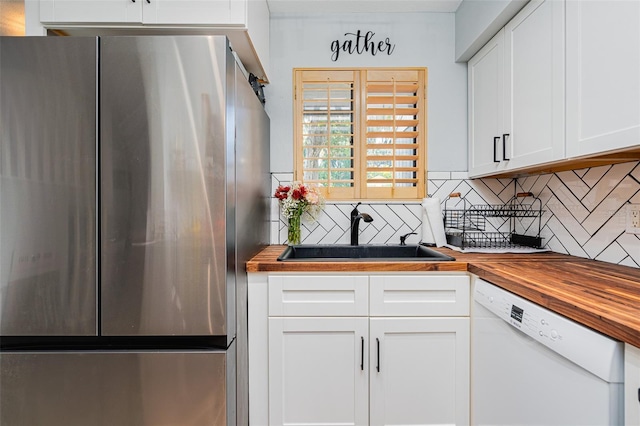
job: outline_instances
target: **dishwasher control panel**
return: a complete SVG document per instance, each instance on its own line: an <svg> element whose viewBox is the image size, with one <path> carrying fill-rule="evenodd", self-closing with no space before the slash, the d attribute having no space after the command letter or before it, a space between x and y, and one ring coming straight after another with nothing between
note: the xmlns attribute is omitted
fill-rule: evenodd
<svg viewBox="0 0 640 426"><path fill-rule="evenodd" d="M623 381L623 369L620 355L624 348L623 344L554 312L481 279L476 279L473 298L475 302L483 306L496 316L530 337L607 381L614 382Z"/></svg>
<svg viewBox="0 0 640 426"><path fill-rule="evenodd" d="M554 314L539 307L534 305L529 302L503 290L497 291L493 289L488 289L481 285L476 287L476 291L477 301L482 304L502 319L531 337L539 341L548 340L548 342L542 342L550 346L554 342L563 340L564 333L562 321L555 321Z"/></svg>
<svg viewBox="0 0 640 426"><path fill-rule="evenodd" d="M506 298L505 302L510 308L510 317L508 321L511 325L520 329L524 328L524 332L537 340L548 339L552 342L563 339L563 333L559 331L563 328L560 322L556 328L551 324L556 323L551 315L546 315L538 310L528 305L526 312L523 304Z"/></svg>

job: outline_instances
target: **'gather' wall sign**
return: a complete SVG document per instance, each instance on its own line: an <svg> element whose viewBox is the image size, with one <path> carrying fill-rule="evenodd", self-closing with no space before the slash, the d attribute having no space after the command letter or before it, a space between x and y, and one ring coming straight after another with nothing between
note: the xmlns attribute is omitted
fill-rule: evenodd
<svg viewBox="0 0 640 426"><path fill-rule="evenodd" d="M374 56L379 53L386 53L387 55L391 55L395 48L395 44L391 44L389 37L387 37L383 40L376 42L372 40L375 33L372 31L368 31L364 33L360 30L354 33L348 32L343 35L347 38L343 41L339 40L334 40L331 44L331 48L332 54L331 58L334 62L338 60L340 52L346 52L350 54L362 54L366 52Z"/></svg>

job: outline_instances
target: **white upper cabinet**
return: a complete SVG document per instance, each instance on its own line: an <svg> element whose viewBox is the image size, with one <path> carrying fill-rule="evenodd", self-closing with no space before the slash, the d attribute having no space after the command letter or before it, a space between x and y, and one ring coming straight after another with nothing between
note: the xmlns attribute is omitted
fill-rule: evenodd
<svg viewBox="0 0 640 426"><path fill-rule="evenodd" d="M468 62L469 94L469 173L471 177L492 176L523 170L534 171L550 167L577 164L586 159L626 150L637 150L640 146L640 2L621 0L531 0L501 31Z"/></svg>
<svg viewBox="0 0 640 426"><path fill-rule="evenodd" d="M505 45L505 87L504 92L505 100L503 132L500 136L503 141L502 160L507 162L507 169L511 170L564 158L564 2L556 0L533 0L504 27Z"/></svg>
<svg viewBox="0 0 640 426"><path fill-rule="evenodd" d="M504 82L504 31L502 30L483 47L468 63L468 81L469 157L469 170L471 175L480 175L495 172L505 166L502 162L502 151L498 153L503 125L503 118L504 98L503 94Z"/></svg>
<svg viewBox="0 0 640 426"><path fill-rule="evenodd" d="M56 23L60 22L73 23L93 22L98 23L114 22L125 23L141 23L143 14L143 3L147 0L98 0L88 1L66 0L40 0L40 21L44 23Z"/></svg>
<svg viewBox="0 0 640 426"><path fill-rule="evenodd" d="M73 0L40 0L40 21L46 23L132 23L155 24L240 24L244 23L244 10L246 6L246 1L228 0L105 0L80 1Z"/></svg>
<svg viewBox="0 0 640 426"><path fill-rule="evenodd" d="M248 2L229 0L210 0L206 1L198 0L135 0L138 2L143 2L143 23L148 24L181 24L185 23L192 24L245 24L245 10Z"/></svg>
<svg viewBox="0 0 640 426"><path fill-rule="evenodd" d="M509 171L564 158L564 2L555 0L533 0L468 62L469 100L469 175L475 177Z"/></svg>
<svg viewBox="0 0 640 426"><path fill-rule="evenodd" d="M227 35L234 50L238 55L246 69L267 82L269 55L269 11L266 0L87 0L40 0L39 20L45 28L61 29L73 35L79 29L96 28L117 30L124 34L127 30L154 29L154 34L163 31L181 32L191 34Z"/></svg>
<svg viewBox="0 0 640 426"><path fill-rule="evenodd" d="M566 141L567 157L575 157L640 146L640 1L566 1L566 31L567 50L566 54L567 80L566 109Z"/></svg>

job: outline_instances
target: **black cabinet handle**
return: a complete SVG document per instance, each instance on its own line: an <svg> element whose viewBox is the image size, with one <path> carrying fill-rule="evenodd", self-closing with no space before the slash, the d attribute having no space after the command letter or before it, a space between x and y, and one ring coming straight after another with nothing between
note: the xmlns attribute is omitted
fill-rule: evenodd
<svg viewBox="0 0 640 426"><path fill-rule="evenodd" d="M146 0L149 5L151 2L150 0Z"/></svg>
<svg viewBox="0 0 640 426"><path fill-rule="evenodd" d="M497 144L500 138L501 137L494 137L493 150L493 160L495 163L499 163L501 161L495 157L497 157Z"/></svg>
<svg viewBox="0 0 640 426"><path fill-rule="evenodd" d="M506 157L506 138L509 137L509 134L504 134L502 135L503 147L503 160L507 161L510 160L510 159Z"/></svg>
<svg viewBox="0 0 640 426"><path fill-rule="evenodd" d="M377 350L377 367L376 365L377 372L380 372L380 342L378 338L376 338Z"/></svg>
<svg viewBox="0 0 640 426"><path fill-rule="evenodd" d="M364 369L364 337L361 336L361 371L365 370Z"/></svg>

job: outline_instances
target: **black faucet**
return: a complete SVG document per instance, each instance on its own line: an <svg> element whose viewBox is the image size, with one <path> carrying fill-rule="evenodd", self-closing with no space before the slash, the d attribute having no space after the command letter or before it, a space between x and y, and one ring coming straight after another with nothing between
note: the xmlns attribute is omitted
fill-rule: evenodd
<svg viewBox="0 0 640 426"><path fill-rule="evenodd" d="M359 223L362 218L366 222L372 222L373 218L369 214L365 213L361 213L358 211L358 207L362 202L358 202L357 204L351 212L351 246L358 246L359 227Z"/></svg>

